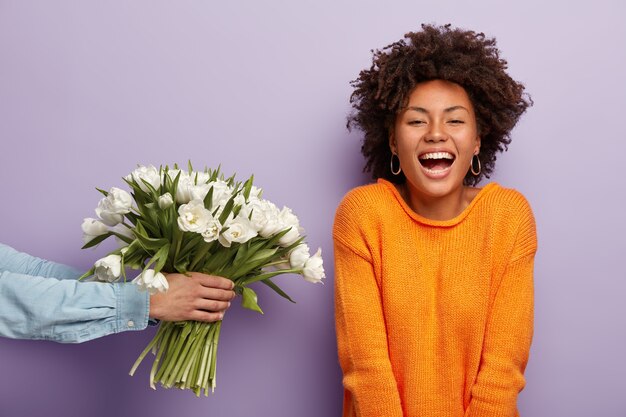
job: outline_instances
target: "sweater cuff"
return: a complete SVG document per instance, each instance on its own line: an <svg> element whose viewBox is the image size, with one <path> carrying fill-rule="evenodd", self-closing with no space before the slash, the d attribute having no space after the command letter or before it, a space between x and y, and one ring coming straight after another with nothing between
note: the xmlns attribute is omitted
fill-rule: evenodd
<svg viewBox="0 0 626 417"><path fill-rule="evenodd" d="M117 304L117 309L116 322L117 328L116 332L142 330L146 328L148 324L149 306L149 292L141 291L138 286L132 283L125 283L120 285L116 285L115 289Z"/></svg>

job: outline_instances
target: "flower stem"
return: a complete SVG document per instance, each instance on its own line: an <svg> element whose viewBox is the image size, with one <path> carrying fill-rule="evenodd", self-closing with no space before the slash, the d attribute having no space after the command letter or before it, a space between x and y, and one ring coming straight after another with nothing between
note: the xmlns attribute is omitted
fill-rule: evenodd
<svg viewBox="0 0 626 417"><path fill-rule="evenodd" d="M175 343L180 333L180 327L175 325L174 323L166 323L170 328L171 336L167 344L162 344L161 349L164 353L164 361L160 366L157 372L154 380L157 382L161 381L166 368L168 367L173 358L172 354L175 347Z"/></svg>
<svg viewBox="0 0 626 417"><path fill-rule="evenodd" d="M138 358L135 362L129 373L130 376L133 376L136 370L147 354L152 350L153 346L155 346L162 336L163 335L162 328L161 329L160 327L155 336L142 352Z"/></svg>
<svg viewBox="0 0 626 417"><path fill-rule="evenodd" d="M181 355L181 351L185 345L191 330L191 323L186 322L183 326L175 346L174 350L172 354L172 361L168 365L163 375L168 377L162 379L161 382L167 389L173 386L173 377L171 376L174 368L174 365L178 365Z"/></svg>
<svg viewBox="0 0 626 417"><path fill-rule="evenodd" d="M211 381L211 392L214 392L216 385L216 365L217 351L221 326L222 321L218 321L216 326L216 330L214 336L211 341L214 352L212 357L210 369L210 375L209 377Z"/></svg>
<svg viewBox="0 0 626 417"><path fill-rule="evenodd" d="M161 348L159 349L152 367L150 374L150 386L152 389L156 389L155 384L155 376L161 359L166 349L165 348L167 345L173 332L170 326L168 326L169 322L164 324L168 327L164 331L164 335L160 344L159 344Z"/></svg>

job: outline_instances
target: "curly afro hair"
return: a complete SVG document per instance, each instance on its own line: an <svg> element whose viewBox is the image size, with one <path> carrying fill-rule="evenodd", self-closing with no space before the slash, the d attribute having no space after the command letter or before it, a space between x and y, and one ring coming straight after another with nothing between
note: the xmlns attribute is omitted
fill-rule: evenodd
<svg viewBox="0 0 626 417"><path fill-rule="evenodd" d="M404 38L382 49L373 51L373 63L369 70L361 71L358 78L350 83L354 88L350 101L354 110L348 118L347 128L356 127L365 133L361 151L367 161L363 172L371 172L373 178L384 178L395 183L403 183L406 179L402 173L396 176L391 173L389 163L391 156L389 145L389 130L395 121L396 116L407 104L408 98L417 84L428 80L439 79L456 83L464 88L473 104L481 143L480 161L482 166L481 175L475 176L469 171L464 180L465 185L476 185L484 176L488 178L495 168L496 153L507 149L510 140L510 133L520 117L533 102L524 91L524 86L511 78L506 72L508 62L500 57L494 38L486 38L483 33L452 28L449 24L444 26L422 25L422 31L407 33Z"/></svg>

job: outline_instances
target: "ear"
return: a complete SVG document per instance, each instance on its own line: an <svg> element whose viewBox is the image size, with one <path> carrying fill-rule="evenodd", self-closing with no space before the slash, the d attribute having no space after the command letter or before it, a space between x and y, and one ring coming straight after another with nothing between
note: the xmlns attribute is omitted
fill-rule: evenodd
<svg viewBox="0 0 626 417"><path fill-rule="evenodd" d="M395 134L393 126L391 126L389 130L389 146L391 150L392 153L397 154L397 146L395 138Z"/></svg>
<svg viewBox="0 0 626 417"><path fill-rule="evenodd" d="M481 139L478 135L476 138L476 143L474 151L474 154L476 155L480 152L481 140Z"/></svg>

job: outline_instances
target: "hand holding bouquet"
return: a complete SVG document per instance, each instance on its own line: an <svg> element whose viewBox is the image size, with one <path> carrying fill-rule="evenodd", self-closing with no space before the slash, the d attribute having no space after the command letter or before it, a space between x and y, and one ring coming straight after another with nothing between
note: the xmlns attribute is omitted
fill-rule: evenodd
<svg viewBox="0 0 626 417"><path fill-rule="evenodd" d="M194 171L190 164L187 170L140 166L124 179L132 193L114 187L107 191L99 190L104 196L96 209L97 219L85 219L82 226L86 248L94 246L112 236L117 237L120 247L95 263L93 268L84 275L108 282L126 279L126 268L141 271L133 282L152 294L167 291L168 283L164 273L176 272L186 274L192 271L225 277L234 281L236 293L242 296L242 306L263 313L257 302L257 295L249 285L256 282L264 284L289 301L293 301L271 278L284 273L300 274L308 282L319 283L325 277L320 249L312 257L302 235L298 219L287 206L281 209L261 196L261 189L254 186L252 177L243 183L237 182L233 176L227 179L217 170ZM157 334L138 358L130 373L132 375L149 352L156 354L150 374L150 384L154 389L157 382L166 388L175 387L194 390L197 396L203 390L206 395L215 388L216 357L221 321L210 323L186 321L182 322L162 322Z"/></svg>

